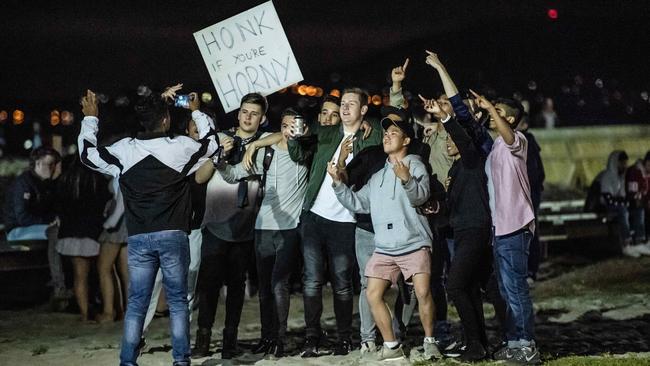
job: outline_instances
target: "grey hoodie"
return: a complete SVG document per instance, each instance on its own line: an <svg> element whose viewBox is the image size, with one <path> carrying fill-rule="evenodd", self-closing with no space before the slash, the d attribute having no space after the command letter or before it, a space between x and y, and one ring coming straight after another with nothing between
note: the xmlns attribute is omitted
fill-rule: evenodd
<svg viewBox="0 0 650 366"><path fill-rule="evenodd" d="M624 151L616 150L609 154L607 167L601 178L601 193L606 194L606 193L610 194L614 197L622 198L626 196L625 187L625 173L619 174L618 170L619 158L620 154Z"/></svg>
<svg viewBox="0 0 650 366"><path fill-rule="evenodd" d="M401 181L395 176L392 163L386 162L383 169L374 174L363 188L355 192L343 184L334 185L334 191L341 204L348 209L356 213L370 213L373 223L376 252L387 255L396 256L407 254L418 250L423 247L431 247L432 239L432 233L426 217L417 213L416 207L425 203L430 195L430 189L429 176L419 156L415 155L408 155L402 160L406 165L410 165L411 178L406 184L402 185Z"/></svg>

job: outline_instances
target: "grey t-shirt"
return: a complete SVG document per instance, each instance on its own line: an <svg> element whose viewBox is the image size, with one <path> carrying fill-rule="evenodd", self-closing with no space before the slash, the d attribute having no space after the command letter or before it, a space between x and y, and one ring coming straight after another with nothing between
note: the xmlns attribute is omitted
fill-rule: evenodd
<svg viewBox="0 0 650 366"><path fill-rule="evenodd" d="M268 170L265 187L265 195L260 207L255 223L255 229L262 230L284 230L295 229L298 225L306 190L308 173L308 169L303 165L295 162L290 158L288 150L281 149L277 145L273 145L274 155ZM255 166L252 172L247 172L241 163L234 166L227 166L225 170L219 171L220 175L227 181L235 181L252 174L261 176L263 172L264 149L260 149L257 153Z"/></svg>

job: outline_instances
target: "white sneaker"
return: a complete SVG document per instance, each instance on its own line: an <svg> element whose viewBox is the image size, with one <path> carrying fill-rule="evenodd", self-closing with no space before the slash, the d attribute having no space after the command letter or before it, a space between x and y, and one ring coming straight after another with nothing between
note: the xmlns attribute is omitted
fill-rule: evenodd
<svg viewBox="0 0 650 366"><path fill-rule="evenodd" d="M639 245L635 245L633 248L635 251L641 255L643 255L650 256L650 245L646 244L641 244Z"/></svg>
<svg viewBox="0 0 650 366"><path fill-rule="evenodd" d="M400 360L405 359L405 355L402 348L400 343L397 348L392 349L388 347L383 346L380 351L376 353L376 360L379 361L387 361L387 362Z"/></svg>
<svg viewBox="0 0 650 366"><path fill-rule="evenodd" d="M629 257L636 258L638 258L642 255L631 245L626 245L622 250L622 254Z"/></svg>
<svg viewBox="0 0 650 366"><path fill-rule="evenodd" d="M367 342L363 342L361 345L361 351L360 349L361 358L365 358L374 357L374 356L377 352L377 348L375 342L371 341Z"/></svg>

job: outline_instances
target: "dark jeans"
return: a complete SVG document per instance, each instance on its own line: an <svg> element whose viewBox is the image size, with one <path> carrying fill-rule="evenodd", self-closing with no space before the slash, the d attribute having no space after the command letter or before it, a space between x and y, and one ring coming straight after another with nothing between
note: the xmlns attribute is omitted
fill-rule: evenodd
<svg viewBox="0 0 650 366"><path fill-rule="evenodd" d="M189 316L187 293L187 277L190 258L188 238L186 233L176 230L171 230L135 235L128 237L128 254L129 288L127 309L124 321L124 335L122 341L120 357L120 365L125 366L137 365L138 347L141 338L144 320L151 297L155 279L158 269L162 270L162 280L170 313L170 325L172 341L172 355L175 363L190 365Z"/></svg>
<svg viewBox="0 0 650 366"><path fill-rule="evenodd" d="M202 246L203 252L199 273L198 286L200 293L198 324L199 328L211 329L214 323L221 286L225 285L227 289L225 325L223 333L224 337L236 337L237 332L245 297L245 286L246 272L253 241L241 242L227 242L216 237L208 230L203 230L203 242Z"/></svg>
<svg viewBox="0 0 650 366"><path fill-rule="evenodd" d="M299 236L298 229L290 230L255 230L255 248L259 290L259 296L262 337L266 339L277 339L282 341L285 336L290 303L289 286L289 279L299 255Z"/></svg>
<svg viewBox="0 0 650 366"><path fill-rule="evenodd" d="M487 338L485 330L485 322L481 294L481 286L488 281L491 267L490 228L473 228L454 231L454 255L450 268L447 288L449 296L453 301L458 312L465 334L465 340L470 341L478 341L487 347Z"/></svg>
<svg viewBox="0 0 650 366"><path fill-rule="evenodd" d="M494 236L494 257L495 271L500 291L507 305L506 321L507 325L506 335L508 339L509 347L527 346L534 338L534 313L528 285L526 279L528 272L527 266L528 262L529 247L532 235L528 229L523 229L504 236Z"/></svg>
<svg viewBox="0 0 650 366"><path fill-rule="evenodd" d="M329 267L329 276L334 294L334 309L339 339L348 339L352 334L353 296L352 281L355 262L355 224L331 221L311 212L305 212L302 217L301 224L304 265L304 285L303 294L305 313L306 337L320 337L321 333L320 320L323 308L322 301L322 289L327 277L325 271Z"/></svg>

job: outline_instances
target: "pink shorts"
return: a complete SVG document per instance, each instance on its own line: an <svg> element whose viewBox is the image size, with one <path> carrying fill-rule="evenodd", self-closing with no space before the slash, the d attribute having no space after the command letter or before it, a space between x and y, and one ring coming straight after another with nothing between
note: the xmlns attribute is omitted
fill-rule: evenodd
<svg viewBox="0 0 650 366"><path fill-rule="evenodd" d="M397 256L391 256L375 252L368 261L365 270L365 276L367 277L383 279L395 284L399 277L400 271L409 283L412 276L419 273L431 274L431 250L428 248L423 248L414 252L405 255Z"/></svg>

